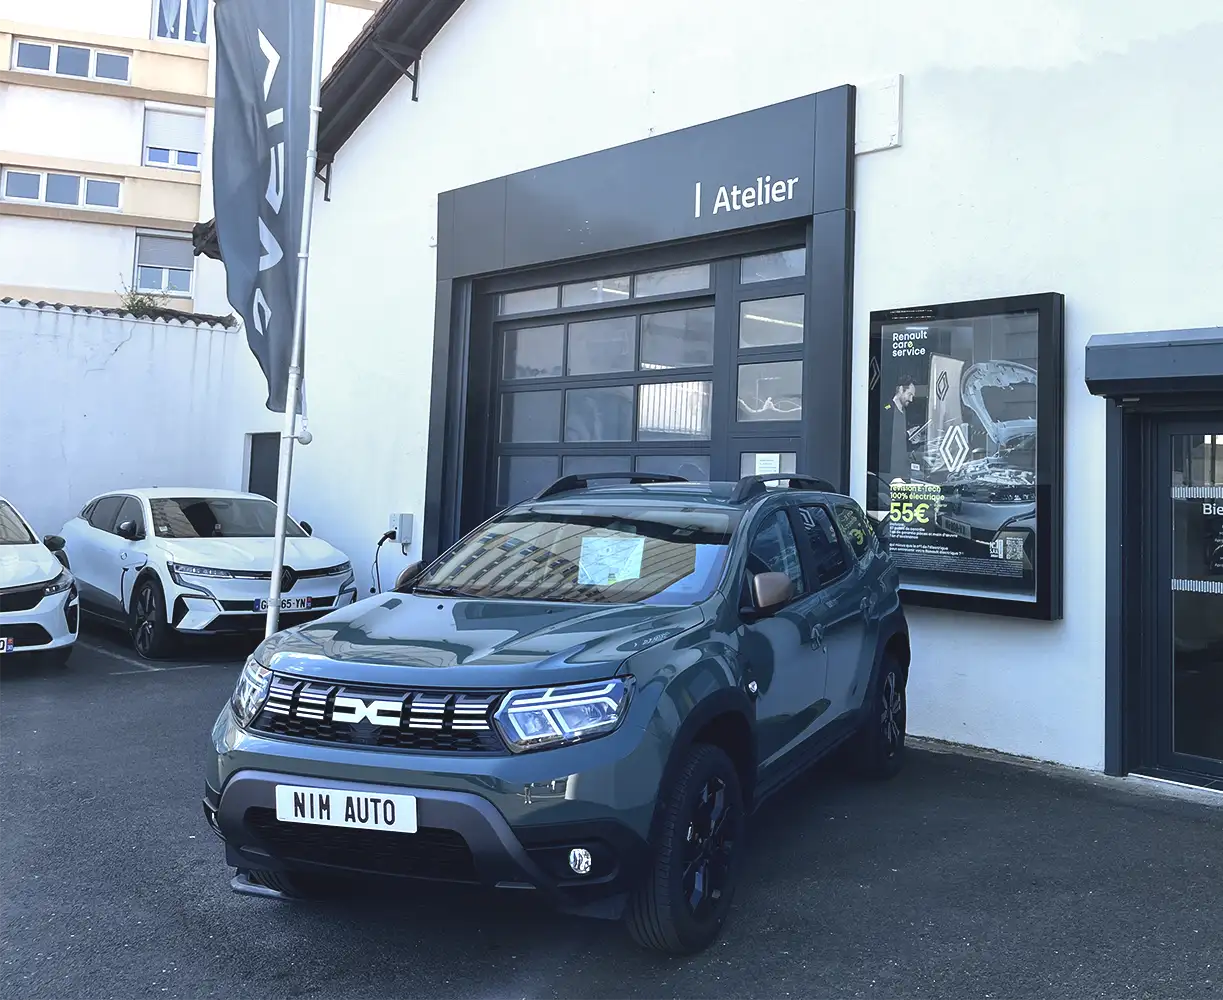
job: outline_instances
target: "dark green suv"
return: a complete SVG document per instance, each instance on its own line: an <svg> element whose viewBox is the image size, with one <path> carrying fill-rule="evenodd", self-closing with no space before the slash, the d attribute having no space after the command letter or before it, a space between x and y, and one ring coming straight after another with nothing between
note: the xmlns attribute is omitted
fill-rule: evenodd
<svg viewBox="0 0 1223 1000"><path fill-rule="evenodd" d="M858 505L817 479L751 476L736 483L690 483L673 477L619 474L566 478L483 524L427 567L405 571L395 589L266 639L248 660L231 700L215 723L204 805L208 820L224 841L236 889L261 895L312 896L340 876L401 876L536 891L569 911L624 919L638 943L670 952L696 951L713 941L728 912L743 852L745 821L756 805L821 757L840 747L863 774L886 779L898 771L903 755L909 643L895 569Z"/></svg>

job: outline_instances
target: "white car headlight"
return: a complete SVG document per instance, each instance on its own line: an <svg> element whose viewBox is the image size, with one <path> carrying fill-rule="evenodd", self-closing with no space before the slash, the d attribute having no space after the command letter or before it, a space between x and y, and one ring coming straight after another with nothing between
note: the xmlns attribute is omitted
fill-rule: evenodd
<svg viewBox="0 0 1223 1000"><path fill-rule="evenodd" d="M182 582L181 577L188 576L219 579L228 579L233 577L233 573L228 570L187 564L169 563L168 567L172 577L178 582Z"/></svg>
<svg viewBox="0 0 1223 1000"><path fill-rule="evenodd" d="M44 586L44 596L52 595L66 591L72 586L74 577L67 569L66 569L61 571L57 577Z"/></svg>
<svg viewBox="0 0 1223 1000"><path fill-rule="evenodd" d="M263 666L252 655L246 661L231 698L231 708L240 726L245 728L251 724L262 709L268 697L273 672L269 667Z"/></svg>
<svg viewBox="0 0 1223 1000"><path fill-rule="evenodd" d="M608 734L618 727L625 715L632 688L632 677L584 684L513 691L506 695L494 716L498 729L513 751L517 752L572 743Z"/></svg>

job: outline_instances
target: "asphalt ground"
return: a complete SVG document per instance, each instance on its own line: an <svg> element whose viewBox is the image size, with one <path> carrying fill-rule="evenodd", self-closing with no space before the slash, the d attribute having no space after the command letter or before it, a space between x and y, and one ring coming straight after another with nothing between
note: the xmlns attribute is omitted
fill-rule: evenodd
<svg viewBox="0 0 1223 1000"><path fill-rule="evenodd" d="M562 917L513 896L411 887L396 900L362 897L324 904L294 904L234 895L221 849L200 813L202 770L212 721L233 687L245 649L197 645L156 671L137 661L117 634L89 633L64 671L6 656L0 666L0 816L1 996L62 998L633 997L1223 997L1223 808L1139 791L1124 784L975 756L917 750L898 779L885 785L859 785L825 767L767 805L754 821L751 851L732 916L719 943L701 956L678 961L637 951L617 924Z"/></svg>

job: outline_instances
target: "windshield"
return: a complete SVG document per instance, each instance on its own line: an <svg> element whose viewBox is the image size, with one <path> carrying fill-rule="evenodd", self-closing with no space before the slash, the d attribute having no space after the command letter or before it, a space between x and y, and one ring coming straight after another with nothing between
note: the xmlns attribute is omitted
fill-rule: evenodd
<svg viewBox="0 0 1223 1000"><path fill-rule="evenodd" d="M465 596L583 603L689 605L706 599L719 583L738 513L689 508L600 507L515 511L503 515L441 557L416 584L414 589Z"/></svg>
<svg viewBox="0 0 1223 1000"><path fill-rule="evenodd" d="M29 544L35 543L36 540L14 508L5 501L0 501L0 544L12 545Z"/></svg>
<svg viewBox="0 0 1223 1000"><path fill-rule="evenodd" d="M276 505L269 500L249 498L157 498L150 501L154 531L157 537L175 539L204 538L246 538L273 537L275 532ZM290 517L286 525L286 536L291 537L304 537L305 533Z"/></svg>

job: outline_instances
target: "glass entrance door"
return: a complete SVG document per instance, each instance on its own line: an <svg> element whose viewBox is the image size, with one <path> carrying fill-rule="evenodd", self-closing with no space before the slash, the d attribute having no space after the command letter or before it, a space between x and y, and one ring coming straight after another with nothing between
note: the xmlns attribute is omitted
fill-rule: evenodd
<svg viewBox="0 0 1223 1000"><path fill-rule="evenodd" d="M1155 584L1159 592L1155 629L1156 733L1161 766L1175 770L1223 777L1223 418L1211 422L1166 424L1159 436L1162 487L1157 494L1157 577Z"/></svg>

